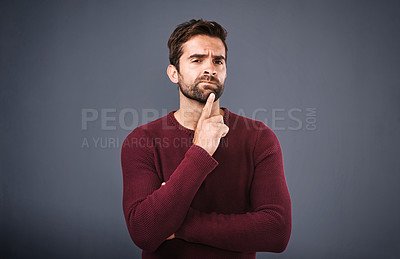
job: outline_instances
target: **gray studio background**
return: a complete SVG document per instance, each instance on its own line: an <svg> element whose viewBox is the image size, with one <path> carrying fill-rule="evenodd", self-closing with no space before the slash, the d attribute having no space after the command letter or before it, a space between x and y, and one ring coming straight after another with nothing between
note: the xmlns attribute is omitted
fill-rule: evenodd
<svg viewBox="0 0 400 259"><path fill-rule="evenodd" d="M140 258L140 251L132 242L127 231L122 212L122 176L120 164L120 146L133 127L140 125L178 108L178 94L175 86L168 79L165 72L168 61L167 40L176 25L191 18L201 18L219 21L228 31L228 78L221 104L234 112L263 121L275 131L283 149L285 172L292 199L293 217L292 237L286 251L281 254L258 253L257 258L398 258L400 254L399 190L400 68L399 2L391 1L161 1L0 1L1 91L1 240L3 258Z"/></svg>

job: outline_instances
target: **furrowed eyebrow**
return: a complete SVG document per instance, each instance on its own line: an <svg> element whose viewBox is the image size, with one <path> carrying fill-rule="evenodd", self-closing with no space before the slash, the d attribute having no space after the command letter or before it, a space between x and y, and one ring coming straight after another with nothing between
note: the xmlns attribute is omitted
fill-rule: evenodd
<svg viewBox="0 0 400 259"><path fill-rule="evenodd" d="M213 57L217 60L225 60L225 57L223 56L215 56Z"/></svg>
<svg viewBox="0 0 400 259"><path fill-rule="evenodd" d="M194 54L190 56L189 55L189 59L194 58L204 58L208 56L209 55L203 54ZM219 60L225 60L225 57L223 56L214 56L214 59Z"/></svg>
<svg viewBox="0 0 400 259"><path fill-rule="evenodd" d="M194 58L204 58L208 55L202 54L191 54L193 55L189 56L189 59Z"/></svg>

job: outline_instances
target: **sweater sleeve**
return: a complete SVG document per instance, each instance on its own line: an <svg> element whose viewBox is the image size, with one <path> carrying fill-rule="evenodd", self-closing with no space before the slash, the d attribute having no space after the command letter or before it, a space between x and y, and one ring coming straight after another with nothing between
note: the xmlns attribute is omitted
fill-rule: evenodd
<svg viewBox="0 0 400 259"><path fill-rule="evenodd" d="M273 132L269 128L262 131L258 139L257 144L254 150L255 163L254 176L251 188L251 211L243 214L230 214L206 213L190 208L183 224L176 234L176 237L191 242L204 244L232 251L253 252L261 251L274 252L281 252L285 250L289 240L291 232L291 202L283 170L282 153L278 140Z"/></svg>
<svg viewBox="0 0 400 259"><path fill-rule="evenodd" d="M121 155L121 160L123 176L123 209L127 227L132 239L137 246L144 250L154 251L172 234L180 227L187 213L191 203L197 191L208 174L213 171L218 164L205 150L200 147L194 145L189 148L180 164L175 170L165 185L161 185L162 181L156 172L153 151L149 145L140 145L140 143L149 143L149 139L144 133L139 130L135 130L126 139L122 148Z"/></svg>

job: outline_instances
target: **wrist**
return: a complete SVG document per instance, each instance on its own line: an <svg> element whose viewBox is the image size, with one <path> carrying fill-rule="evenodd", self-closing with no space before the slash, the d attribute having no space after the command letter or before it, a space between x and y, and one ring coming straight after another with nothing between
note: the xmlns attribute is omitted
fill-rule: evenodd
<svg viewBox="0 0 400 259"><path fill-rule="evenodd" d="M208 147L205 147L199 144L195 143L192 144L198 147L199 147L205 151L211 156L213 155L213 151L212 153L211 151L206 148Z"/></svg>

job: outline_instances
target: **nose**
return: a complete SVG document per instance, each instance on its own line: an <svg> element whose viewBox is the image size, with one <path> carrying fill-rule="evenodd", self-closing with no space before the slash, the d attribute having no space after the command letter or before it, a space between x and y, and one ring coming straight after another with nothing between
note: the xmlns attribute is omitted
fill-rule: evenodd
<svg viewBox="0 0 400 259"><path fill-rule="evenodd" d="M215 65L212 59L208 59L205 63L204 61L205 66L204 69L203 74L209 75L213 75L213 76L217 74L217 72L215 68Z"/></svg>

